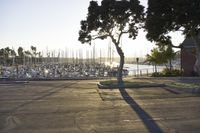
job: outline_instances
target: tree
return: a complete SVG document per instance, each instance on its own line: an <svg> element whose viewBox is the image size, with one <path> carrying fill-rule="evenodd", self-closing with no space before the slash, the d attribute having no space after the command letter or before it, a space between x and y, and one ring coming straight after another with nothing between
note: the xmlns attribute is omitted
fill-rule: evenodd
<svg viewBox="0 0 200 133"><path fill-rule="evenodd" d="M18 63L23 64L24 55L24 51L22 47L19 47L17 53L18 51L19 60L20 62Z"/></svg>
<svg viewBox="0 0 200 133"><path fill-rule="evenodd" d="M11 48L11 53L10 53L12 57L15 57L16 56L16 52L12 49Z"/></svg>
<svg viewBox="0 0 200 133"><path fill-rule="evenodd" d="M164 61L163 64L166 62L167 63L169 63L170 71L172 70L172 59L174 59L176 55L176 54L173 49L171 44L172 44L170 41L170 44L166 43L160 43L160 42L156 44L158 47L160 54L162 54L162 60Z"/></svg>
<svg viewBox="0 0 200 133"><path fill-rule="evenodd" d="M155 44L159 47L155 48L154 47L151 51L151 52L150 56L148 53L146 56L146 62L148 62L152 64L153 65L154 65L156 73L157 71L157 65L160 65L169 63L170 71L172 70L172 59L174 59L176 55L176 54L170 45L168 45L160 43ZM167 68L167 65L166 66Z"/></svg>
<svg viewBox="0 0 200 133"><path fill-rule="evenodd" d="M32 65L32 55L30 51L29 50L25 50L27 51L24 51L24 54L28 61L29 62L27 63ZM31 60L31 61L30 62L30 60Z"/></svg>
<svg viewBox="0 0 200 133"><path fill-rule="evenodd" d="M5 65L6 64L5 61L6 63L5 56L5 49L3 48L1 49L0 50L0 55L1 59L0 57L1 61L0 63Z"/></svg>
<svg viewBox="0 0 200 133"><path fill-rule="evenodd" d="M12 49L11 48L10 55L11 56L13 61L12 60L12 64L13 66L16 61L15 60L16 56L16 52Z"/></svg>
<svg viewBox="0 0 200 133"><path fill-rule="evenodd" d="M34 57L32 57L35 65L36 60L36 56L37 54L36 49L37 51L36 47L32 46L31 47L31 55Z"/></svg>
<svg viewBox="0 0 200 133"><path fill-rule="evenodd" d="M10 65L14 63L14 59L16 55L15 51L14 50L9 48L10 47L8 47L0 49L0 56L1 62L0 63L6 65Z"/></svg>
<svg viewBox="0 0 200 133"><path fill-rule="evenodd" d="M6 66L7 65L11 62L9 60L11 49L8 47L7 47L3 50L5 51L4 56L6 58L4 58L6 62Z"/></svg>
<svg viewBox="0 0 200 133"><path fill-rule="evenodd" d="M162 58L164 57L162 53L157 49L159 48L154 48L151 50L151 54L147 54L146 57L146 62L148 62L154 66L155 70L156 73L157 71L157 65L159 65L163 64L167 62L166 59Z"/></svg>
<svg viewBox="0 0 200 133"><path fill-rule="evenodd" d="M149 0L148 3L147 15L145 27L148 33L147 34L147 39L151 41L162 42L168 41L172 38L169 36L169 32L180 31L182 31L182 34L186 37L191 37L195 40L196 48L196 62L194 68L194 69L200 76L200 14L200 1L198 0L161 0L163 1L157 0ZM171 46L173 46L172 43Z"/></svg>
<svg viewBox="0 0 200 133"><path fill-rule="evenodd" d="M119 47L120 40L123 34L129 34L129 38L135 39L137 35L139 29L144 19L143 7L138 0L102 0L102 1L100 6L96 1L91 1L89 6L88 9L88 14L86 20L81 21L81 29L79 32L79 41L83 43L90 43L91 45L91 41L96 39L100 39L104 40L105 39L110 38L112 42L115 46L118 53L120 57L120 63L118 69L118 73L117 77L118 83L122 83L122 73L124 62L124 54L120 46Z"/></svg>

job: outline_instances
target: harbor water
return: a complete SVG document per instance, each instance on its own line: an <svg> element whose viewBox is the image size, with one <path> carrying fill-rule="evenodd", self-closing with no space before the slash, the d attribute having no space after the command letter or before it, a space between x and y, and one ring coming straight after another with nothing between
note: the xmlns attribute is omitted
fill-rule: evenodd
<svg viewBox="0 0 200 133"><path fill-rule="evenodd" d="M152 65L136 64L124 64L124 69L128 70L129 73L127 74L130 76L146 75L148 76L152 73L158 71L156 72L160 72L166 67L164 66L157 66L157 70L154 69L156 68ZM113 67L117 67L118 65L118 63L114 62L113 65Z"/></svg>

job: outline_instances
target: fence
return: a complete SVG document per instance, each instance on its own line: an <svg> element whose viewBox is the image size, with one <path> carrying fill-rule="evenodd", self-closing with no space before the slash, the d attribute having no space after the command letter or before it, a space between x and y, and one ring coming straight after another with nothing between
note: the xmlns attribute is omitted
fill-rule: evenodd
<svg viewBox="0 0 200 133"><path fill-rule="evenodd" d="M128 76L133 76L137 77L142 76L151 76L152 73L157 72L163 72L161 71L165 68L163 67L158 67L156 72L154 68L153 68L138 69L137 71L137 69L129 70L129 72Z"/></svg>

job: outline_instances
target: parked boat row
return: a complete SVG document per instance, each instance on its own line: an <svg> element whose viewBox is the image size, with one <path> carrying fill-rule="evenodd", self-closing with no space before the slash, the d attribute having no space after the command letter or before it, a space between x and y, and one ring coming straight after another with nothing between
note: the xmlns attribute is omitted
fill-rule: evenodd
<svg viewBox="0 0 200 133"><path fill-rule="evenodd" d="M31 65L22 66L24 65L18 66L12 66L8 67L2 66L0 68L0 78L15 78L22 79L41 78L72 78L83 77L81 78L88 77L103 77L110 76L107 74L111 71L112 71L110 67L103 64L96 63L92 64L86 64L82 63L72 64L64 63L60 64L56 63L55 64L51 63L49 64L40 64L29 66Z"/></svg>

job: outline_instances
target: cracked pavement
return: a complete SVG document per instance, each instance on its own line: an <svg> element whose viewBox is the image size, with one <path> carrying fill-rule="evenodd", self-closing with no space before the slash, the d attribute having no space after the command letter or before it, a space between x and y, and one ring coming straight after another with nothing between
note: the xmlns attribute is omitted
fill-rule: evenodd
<svg viewBox="0 0 200 133"><path fill-rule="evenodd" d="M200 133L200 97L197 95L184 93L179 94L175 94L161 87L147 88L129 89L127 88L122 91L115 89L112 90L108 89L97 89L97 80L83 80L81 81L30 81L29 83L15 84L0 84L0 133L135 133L161 132L170 133Z"/></svg>

